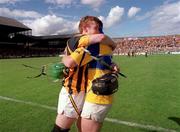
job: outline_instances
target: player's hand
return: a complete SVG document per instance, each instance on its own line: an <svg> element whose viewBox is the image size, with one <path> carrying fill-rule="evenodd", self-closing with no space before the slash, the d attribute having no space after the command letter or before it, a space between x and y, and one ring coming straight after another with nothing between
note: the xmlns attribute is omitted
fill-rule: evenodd
<svg viewBox="0 0 180 132"><path fill-rule="evenodd" d="M111 66L112 72L116 73L120 72L120 68L116 63L112 63Z"/></svg>

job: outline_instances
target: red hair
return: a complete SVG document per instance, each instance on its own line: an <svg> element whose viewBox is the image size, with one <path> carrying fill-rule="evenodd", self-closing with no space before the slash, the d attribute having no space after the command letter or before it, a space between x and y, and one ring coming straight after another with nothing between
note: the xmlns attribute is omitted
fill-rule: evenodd
<svg viewBox="0 0 180 132"><path fill-rule="evenodd" d="M102 21L98 18L93 16L86 16L82 18L81 19L79 25L79 32L82 33L83 32L83 28L90 24L90 22L94 21L98 26L100 30L101 28L102 30L103 25Z"/></svg>

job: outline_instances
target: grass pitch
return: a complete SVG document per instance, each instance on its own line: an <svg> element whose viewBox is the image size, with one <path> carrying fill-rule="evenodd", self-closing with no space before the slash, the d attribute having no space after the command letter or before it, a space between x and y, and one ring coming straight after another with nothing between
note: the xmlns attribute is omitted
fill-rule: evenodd
<svg viewBox="0 0 180 132"><path fill-rule="evenodd" d="M146 125L151 125L156 127L160 127L168 129L172 129L176 131L180 131L180 60L180 55L153 55L146 58L143 56L138 56L133 58L129 58L125 56L114 56L114 61L120 65L122 72L128 76L127 80L121 77L119 79L119 90L115 95L113 106L107 117L124 121ZM0 97L7 97L22 101L45 105L52 107L57 107L57 100L61 85L60 83L53 83L48 80L47 77L43 76L39 78L31 79L25 78L28 76L33 76L40 73L40 69L36 70L21 66L25 64L41 68L42 65L57 61L60 59L52 56L47 58L37 58L15 59L6 59L0 60ZM0 132L50 132L53 126L57 111L28 104L0 99ZM101 132L132 132L157 131L139 127L132 127L128 125L124 125L105 121ZM71 131L74 132L77 130L73 125Z"/></svg>

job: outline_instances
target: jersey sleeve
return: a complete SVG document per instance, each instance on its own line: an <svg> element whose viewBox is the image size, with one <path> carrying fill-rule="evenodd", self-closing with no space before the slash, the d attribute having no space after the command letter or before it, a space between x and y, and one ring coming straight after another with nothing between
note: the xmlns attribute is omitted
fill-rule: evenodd
<svg viewBox="0 0 180 132"><path fill-rule="evenodd" d="M89 45L90 45L90 39L88 35L85 35L81 37L79 41L78 47L85 47Z"/></svg>
<svg viewBox="0 0 180 132"><path fill-rule="evenodd" d="M77 48L74 52L72 52L70 56L71 56L71 57L76 63L79 67L84 65L88 63L92 60L91 56L83 50L83 47L79 47L81 48Z"/></svg>

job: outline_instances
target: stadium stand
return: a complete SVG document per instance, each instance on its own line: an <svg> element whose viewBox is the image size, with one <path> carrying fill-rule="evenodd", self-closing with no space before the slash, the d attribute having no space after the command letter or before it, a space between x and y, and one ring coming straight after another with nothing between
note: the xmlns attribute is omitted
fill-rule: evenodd
<svg viewBox="0 0 180 132"><path fill-rule="evenodd" d="M162 36L146 37L132 38L128 37L124 38L115 38L114 40L117 44L117 48L115 49L114 54L123 55L133 56L141 54L155 54L178 53L180 54L180 35L168 35L166 36Z"/></svg>
<svg viewBox="0 0 180 132"><path fill-rule="evenodd" d="M18 21L14 19L0 16L0 58L17 58L32 57L51 56L55 56L60 54L63 52L66 45L66 41L73 35L62 35L42 36L32 36L32 30L28 27Z"/></svg>
<svg viewBox="0 0 180 132"><path fill-rule="evenodd" d="M0 58L7 58L15 55L16 54L20 54L19 52L22 50L23 44L21 44L28 40L28 36L32 35L31 34L31 29L19 22L14 19L9 18L0 16Z"/></svg>
<svg viewBox="0 0 180 132"><path fill-rule="evenodd" d="M61 35L37 36L32 36L32 30L28 27L18 21L14 19L0 16L0 59L3 58L16 58L33 57L56 56L63 54L64 49L67 41L73 34ZM117 43L117 47L114 52L114 54L121 55L135 56L141 54L145 55L150 54L164 54L168 53L168 54L172 53L180 54L180 35L169 35L168 36L164 36L142 37L132 37L116 38L112 39Z"/></svg>

